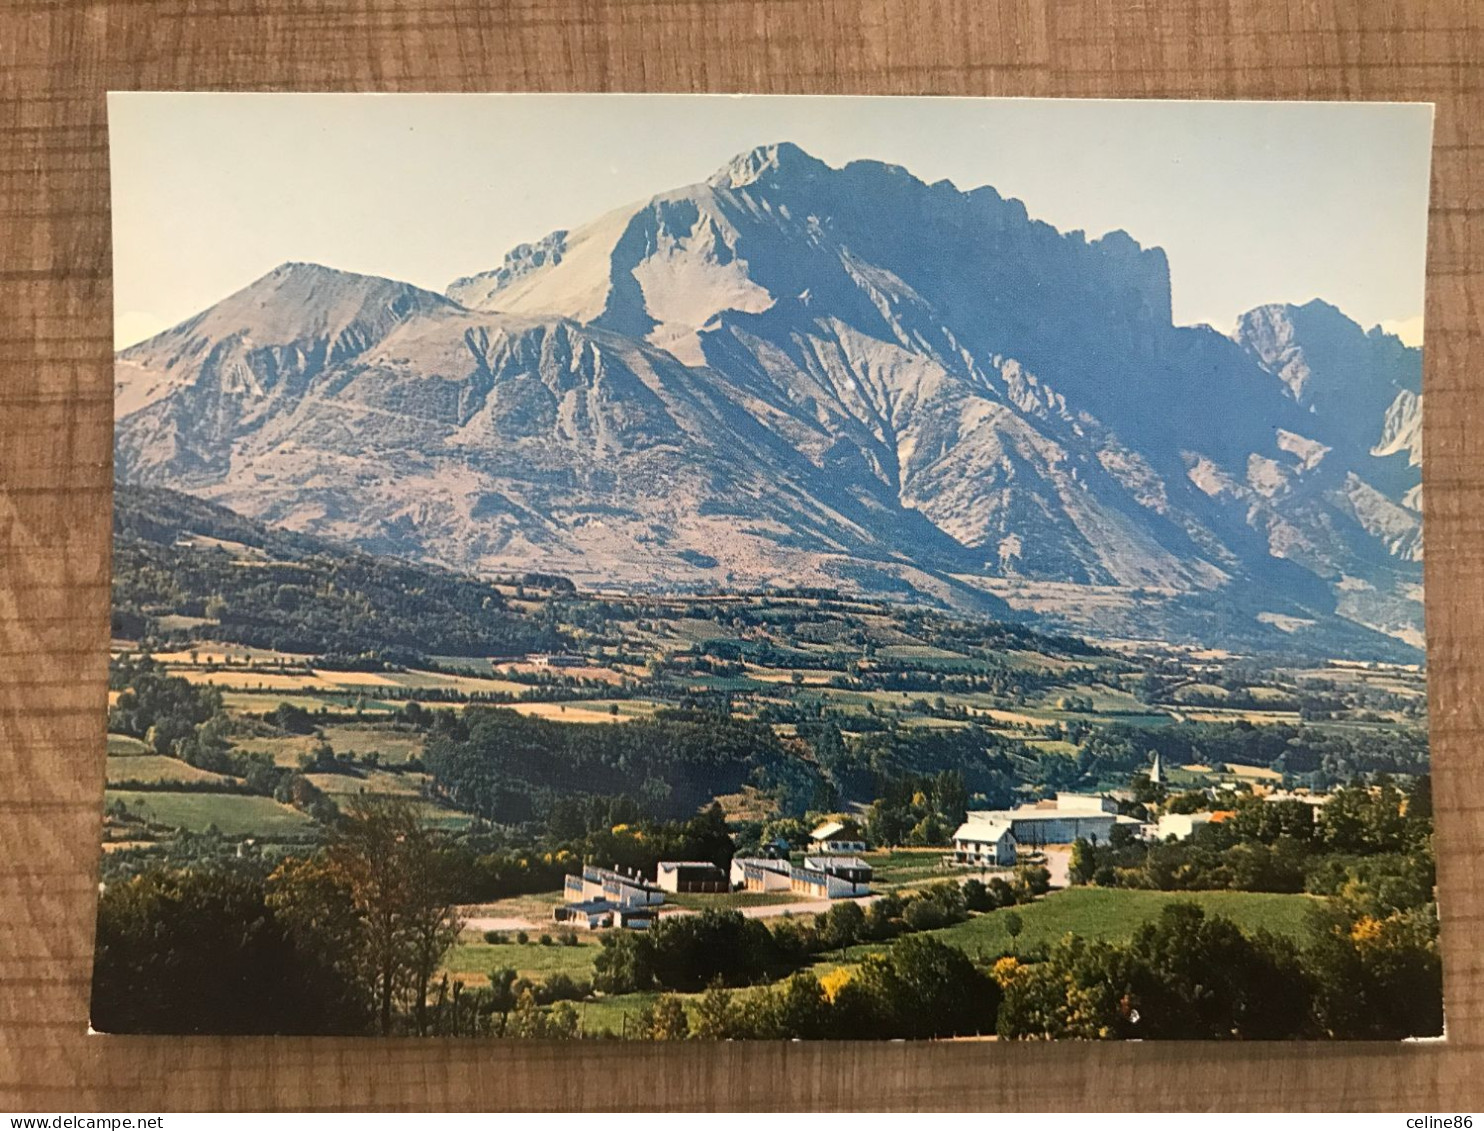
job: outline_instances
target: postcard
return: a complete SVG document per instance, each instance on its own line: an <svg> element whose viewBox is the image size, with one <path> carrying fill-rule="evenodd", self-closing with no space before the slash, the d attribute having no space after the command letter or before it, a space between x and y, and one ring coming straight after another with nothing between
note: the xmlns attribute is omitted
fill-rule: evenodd
<svg viewBox="0 0 1484 1131"><path fill-rule="evenodd" d="M126 94L110 96L116 339L113 590L107 761L92 1020L97 1032L662 1040L905 1039L1409 1039L1444 1029L1430 796L1422 567L1422 315L1432 113L1429 105L643 95Z"/></svg>

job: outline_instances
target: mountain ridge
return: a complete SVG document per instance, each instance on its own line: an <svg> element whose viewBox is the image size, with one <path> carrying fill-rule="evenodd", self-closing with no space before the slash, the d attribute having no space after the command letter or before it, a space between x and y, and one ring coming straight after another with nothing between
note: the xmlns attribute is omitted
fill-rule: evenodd
<svg viewBox="0 0 1484 1131"><path fill-rule="evenodd" d="M1127 594L1126 625L1187 638L1203 628L1203 615L1157 613L1206 600L1235 607L1221 630L1246 638L1264 612L1358 651L1420 646L1420 362L1394 338L1364 331L1329 304L1257 307L1230 336L1171 323L1168 259L1119 230L1093 240L1058 232L988 186L964 192L873 161L832 167L787 144L744 152L709 178L510 250L495 269L453 281L444 293L289 264L179 327L119 354L117 463L121 479L187 488L263 519L465 569L549 568L589 583L695 587L801 582L850 586L1001 615L1013 609L1076 629L1090 614L1036 593L1063 584ZM298 330L240 297L275 277L267 292L300 298Z"/></svg>

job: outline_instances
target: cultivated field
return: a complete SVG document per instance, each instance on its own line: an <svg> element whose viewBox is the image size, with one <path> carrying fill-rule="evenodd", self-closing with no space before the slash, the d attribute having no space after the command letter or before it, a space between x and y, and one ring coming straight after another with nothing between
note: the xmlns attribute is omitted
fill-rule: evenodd
<svg viewBox="0 0 1484 1131"><path fill-rule="evenodd" d="M316 827L308 815L263 796L197 792L110 790L105 793L106 808L122 802L129 815L155 825L201 832L213 827L226 836L257 835L272 838L297 838L313 834Z"/></svg>

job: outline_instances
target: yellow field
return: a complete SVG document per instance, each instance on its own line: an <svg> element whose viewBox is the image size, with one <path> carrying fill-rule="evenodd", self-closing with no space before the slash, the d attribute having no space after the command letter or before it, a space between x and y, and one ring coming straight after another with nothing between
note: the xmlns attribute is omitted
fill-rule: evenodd
<svg viewBox="0 0 1484 1131"><path fill-rule="evenodd" d="M383 676L390 681L391 685L410 688L444 688L466 693L506 692L516 694L527 689L527 685L498 678L413 670L403 672L387 673ZM323 673L336 677L370 673Z"/></svg>
<svg viewBox="0 0 1484 1131"><path fill-rule="evenodd" d="M295 693L269 689L262 692L253 692L226 690L222 692L223 704L229 713L248 713L259 714L272 711L283 703L303 708L312 714L324 708L334 711L344 711L355 706L353 700L357 693L343 689L336 691L332 697L326 697L321 693ZM368 716L388 714L396 708L372 700L365 705L365 711Z"/></svg>
<svg viewBox="0 0 1484 1131"><path fill-rule="evenodd" d="M405 731L386 727L345 725L328 725L324 729L325 738L337 753L348 753L358 758L371 751L379 752L383 762L395 763L421 756L424 743L423 737L415 731Z"/></svg>
<svg viewBox="0 0 1484 1131"><path fill-rule="evenodd" d="M1178 721L1195 722L1227 723L1244 721L1257 725L1269 725L1281 723L1297 724L1299 720L1298 712L1290 712L1209 708L1171 712Z"/></svg>
<svg viewBox="0 0 1484 1131"><path fill-rule="evenodd" d="M182 678L195 685L207 685L239 691L300 691L331 692L345 690L344 686L313 672L284 673L234 668L215 670L188 667L173 671L169 674ZM355 675L366 673L344 673Z"/></svg>
<svg viewBox="0 0 1484 1131"><path fill-rule="evenodd" d="M107 757L107 783L112 786L127 782L155 783L166 782L220 782L236 780L192 766L178 759L156 754L132 754Z"/></svg>
<svg viewBox="0 0 1484 1131"><path fill-rule="evenodd" d="M377 770L352 773L313 773L306 775L307 779L318 788L333 796L352 796L360 794L369 794L389 796L420 797L422 786L429 780L424 774L400 774Z"/></svg>
<svg viewBox="0 0 1484 1131"><path fill-rule="evenodd" d="M216 686L228 691L374 694L381 689L443 689L465 694L494 693L517 694L527 689L527 685L491 676L411 670L403 671L344 671L308 668L309 656L211 644L199 649L157 654L154 658L166 664L171 674L194 684ZM279 670L271 661L282 660L289 670ZM587 674L590 669L566 669L572 674ZM249 658L257 663L253 666L236 666ZM228 658L234 661L234 667L226 664Z"/></svg>
<svg viewBox="0 0 1484 1131"><path fill-rule="evenodd" d="M303 664L312 658L307 654L283 653L240 645L203 642L199 647L169 652L152 653L156 661L170 665L213 664L225 664L229 656L233 662L240 663L245 659L265 661L283 660L287 663Z"/></svg>
<svg viewBox="0 0 1484 1131"><path fill-rule="evenodd" d="M761 683L791 683L795 671L759 667L748 665L746 671L748 677ZM816 669L797 669L805 686L823 686L828 684L831 679L841 673Z"/></svg>
<svg viewBox="0 0 1484 1131"><path fill-rule="evenodd" d="M1240 778L1269 781L1282 781L1282 774L1265 767L1228 763L1225 768L1227 772Z"/></svg>
<svg viewBox="0 0 1484 1131"><path fill-rule="evenodd" d="M298 768L301 756L308 756L319 741L314 735L292 735L286 736L240 738L234 741L232 749L246 753L267 753L278 766Z"/></svg>
<svg viewBox="0 0 1484 1131"><path fill-rule="evenodd" d="M970 713L975 716L988 718L997 722L1042 727L1047 725L1048 719L1010 710L1005 710L994 708L971 708ZM954 702L950 697L949 702Z"/></svg>
<svg viewBox="0 0 1484 1131"><path fill-rule="evenodd" d="M620 705L620 714L612 715L607 702L585 701L564 703L538 702L526 702L509 704L509 708L525 716L566 723L580 723L589 724L622 722L634 716L623 712L623 704Z"/></svg>

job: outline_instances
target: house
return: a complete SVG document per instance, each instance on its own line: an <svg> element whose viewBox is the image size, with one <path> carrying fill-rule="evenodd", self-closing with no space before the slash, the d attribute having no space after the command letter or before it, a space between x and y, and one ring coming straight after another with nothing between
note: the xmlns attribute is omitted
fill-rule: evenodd
<svg viewBox="0 0 1484 1131"><path fill-rule="evenodd" d="M624 908L658 906L664 902L664 891L637 874L620 870L584 866L580 875L567 875L563 888L565 901L569 906L601 899Z"/></svg>
<svg viewBox="0 0 1484 1131"><path fill-rule="evenodd" d="M1194 833L1195 829L1209 822L1212 818L1212 812L1197 812L1186 814L1165 813L1161 815L1154 827L1153 832L1155 839L1162 841L1172 836L1179 840L1186 840Z"/></svg>
<svg viewBox="0 0 1484 1131"><path fill-rule="evenodd" d="M1016 842L1010 820L987 821L977 820L983 814L970 814L971 819L962 824L953 835L953 863L969 865L1008 867L1016 863Z"/></svg>
<svg viewBox="0 0 1484 1131"><path fill-rule="evenodd" d="M623 906L604 899L594 899L557 906L553 910L553 919L559 923L589 929L616 927L632 929L646 929L652 926L658 913L651 907Z"/></svg>
<svg viewBox="0 0 1484 1131"><path fill-rule="evenodd" d="M741 890L762 892L769 891L789 890L791 865L787 859L733 857L730 878L733 887Z"/></svg>
<svg viewBox="0 0 1484 1131"><path fill-rule="evenodd" d="M815 828L810 835L809 852L823 854L846 854L865 852L867 847L865 841L861 839L859 833L836 821L827 821Z"/></svg>
<svg viewBox="0 0 1484 1131"><path fill-rule="evenodd" d="M727 873L710 861L665 861L657 864L657 886L665 891L675 893L689 892L722 893L729 891L731 887Z"/></svg>
<svg viewBox="0 0 1484 1131"><path fill-rule="evenodd" d="M1060 792L1054 798L1026 804L1009 810L969 811L965 825L981 825L1008 824L1016 845L1036 848L1052 844L1069 844L1080 838L1108 841L1115 826L1143 827L1137 819L1117 814L1117 802L1106 796Z"/></svg>
<svg viewBox="0 0 1484 1131"><path fill-rule="evenodd" d="M856 856L806 856L804 867L790 867L789 886L792 891L812 898L833 899L870 895L871 867Z"/></svg>

